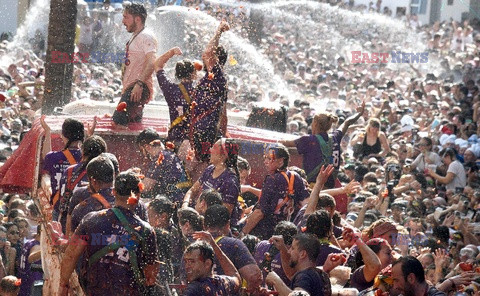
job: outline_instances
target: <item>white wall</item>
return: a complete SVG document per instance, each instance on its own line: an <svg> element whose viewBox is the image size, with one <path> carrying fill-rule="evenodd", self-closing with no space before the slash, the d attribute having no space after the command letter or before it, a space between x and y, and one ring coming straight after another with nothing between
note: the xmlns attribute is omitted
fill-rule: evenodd
<svg viewBox="0 0 480 296"><path fill-rule="evenodd" d="M381 11L380 9L381 13L386 5L393 12L393 16L395 15L397 7L404 7L407 9L407 13L408 15L410 9L409 4L410 4L410 0L383 0L381 6ZM355 6L362 5L362 4L368 7L369 3L373 1L373 7L376 8L376 6L377 0L355 0L354 4Z"/></svg>
<svg viewBox="0 0 480 296"><path fill-rule="evenodd" d="M470 11L469 10L469 1L467 0L453 0L453 5L447 5L448 0L441 0L443 5L441 9L440 15L441 21L448 21L451 19L456 20L454 21L460 22L461 20L462 13Z"/></svg>
<svg viewBox="0 0 480 296"><path fill-rule="evenodd" d="M18 18L18 8L19 4L17 0L2 0L0 6L0 34L4 32L11 32L14 34L16 33Z"/></svg>

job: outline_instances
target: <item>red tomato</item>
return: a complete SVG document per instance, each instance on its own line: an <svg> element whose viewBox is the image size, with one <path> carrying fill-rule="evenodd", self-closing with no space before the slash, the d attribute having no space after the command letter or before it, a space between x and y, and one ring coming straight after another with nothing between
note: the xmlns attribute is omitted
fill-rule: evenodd
<svg viewBox="0 0 480 296"><path fill-rule="evenodd" d="M473 265L471 263L467 263L463 262L459 264L459 267L464 271L472 271L473 269Z"/></svg>
<svg viewBox="0 0 480 296"><path fill-rule="evenodd" d="M116 110L120 112L122 112L126 111L127 104L125 103L127 102L122 102L118 104Z"/></svg>

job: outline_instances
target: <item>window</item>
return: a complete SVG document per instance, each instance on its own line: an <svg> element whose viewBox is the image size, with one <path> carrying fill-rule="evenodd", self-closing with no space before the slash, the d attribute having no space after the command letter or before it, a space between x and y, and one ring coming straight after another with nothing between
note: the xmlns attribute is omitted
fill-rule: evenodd
<svg viewBox="0 0 480 296"><path fill-rule="evenodd" d="M424 14L426 13L427 3L428 0L411 0L410 10L410 14L413 15Z"/></svg>
<svg viewBox="0 0 480 296"><path fill-rule="evenodd" d="M453 0L448 0L447 3L447 5L451 6L452 4L453 6Z"/></svg>

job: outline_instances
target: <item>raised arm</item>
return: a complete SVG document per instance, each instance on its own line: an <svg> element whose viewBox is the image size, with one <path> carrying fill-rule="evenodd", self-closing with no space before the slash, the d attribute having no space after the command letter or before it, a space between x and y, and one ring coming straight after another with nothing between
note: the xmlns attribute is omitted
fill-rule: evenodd
<svg viewBox="0 0 480 296"><path fill-rule="evenodd" d="M324 166L321 167L318 176L317 174L316 182L310 196L307 207L305 211L304 216L306 216L312 214L316 209L319 197L320 191L322 190L324 185L335 168L334 169L333 165L328 165L325 169Z"/></svg>
<svg viewBox="0 0 480 296"><path fill-rule="evenodd" d="M209 42L203 54L202 53L202 58L205 64L206 69L210 72L211 70L218 61L218 58L216 54L216 51L218 47L219 41L220 38L222 33L229 30L230 28L229 24L225 21L222 21L218 27L214 35L210 41Z"/></svg>
<svg viewBox="0 0 480 296"><path fill-rule="evenodd" d="M362 101L362 103L359 109L357 114L346 119L338 129L342 131L342 135L345 135L348 130L348 128L358 120L363 114L365 110L365 101Z"/></svg>
<svg viewBox="0 0 480 296"><path fill-rule="evenodd" d="M180 55L179 56L183 54L180 48L179 47L176 47L172 48L167 51L155 60L154 65L154 71L157 72L163 69L165 65L168 61L170 59L174 56L176 55Z"/></svg>

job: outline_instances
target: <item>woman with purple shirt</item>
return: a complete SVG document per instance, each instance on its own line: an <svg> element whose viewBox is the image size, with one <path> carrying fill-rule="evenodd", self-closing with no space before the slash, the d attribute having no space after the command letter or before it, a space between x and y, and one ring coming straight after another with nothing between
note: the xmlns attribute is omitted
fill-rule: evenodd
<svg viewBox="0 0 480 296"><path fill-rule="evenodd" d="M193 91L193 83L197 77L197 71L195 65L189 60L178 61L175 67L175 77L181 82L177 84L170 81L167 77L164 68L169 59L176 55L182 55L182 51L178 47L174 47L163 54L155 61L155 70L158 82L169 108L170 118L170 125L167 139L175 142L177 148L183 140L187 139L189 131L190 113L190 108Z"/></svg>
<svg viewBox="0 0 480 296"><path fill-rule="evenodd" d="M18 295L25 296L30 295L34 282L43 279L43 274L41 262L40 235L40 226L37 226L37 233L35 238L25 243L23 247L20 259L20 267L18 273L18 275L21 280L21 284L20 291Z"/></svg>
<svg viewBox="0 0 480 296"><path fill-rule="evenodd" d="M289 217L295 208L300 208L302 201L309 197L309 193L300 175L293 171L287 171L290 156L286 147L280 144L274 146L270 146L266 151L265 159L264 163L268 171L268 175L265 178L262 188L260 199L252 214L248 217L242 231L245 234L252 234L264 240L269 239L273 233L275 225L280 221L286 220L289 221ZM289 186L293 187L293 192L289 192Z"/></svg>
<svg viewBox="0 0 480 296"><path fill-rule="evenodd" d="M54 197L58 196L60 178L64 170L69 166L80 162L82 155L80 147L84 139L84 127L83 123L77 120L70 118L65 119L62 125L62 132L61 136L64 143L64 147L62 151L51 151L52 147L51 142L51 133L50 128L45 121L45 116L41 116L40 122L45 133L45 138L42 149L43 165L43 173L41 185L43 190L47 192L51 190L51 201L53 205L59 199Z"/></svg>
<svg viewBox="0 0 480 296"><path fill-rule="evenodd" d="M226 206L232 216L231 225L235 226L240 215L239 210L238 197L240 192L239 175L237 167L237 162L239 147L232 139L228 139L222 138L216 142L210 150L211 157L210 161L211 165L207 167L200 178L194 184L186 194L183 201L182 208L189 206L191 200L196 201L201 192L208 189L214 189L221 194L224 206Z"/></svg>
<svg viewBox="0 0 480 296"><path fill-rule="evenodd" d="M281 143L288 147L296 147L299 154L303 154L303 167L307 175L307 181L314 184L320 168L324 164L333 164L337 172L340 166L341 160L341 147L340 145L342 138L348 130L349 127L354 123L363 115L365 108L365 103L363 102L357 114L346 119L339 128L330 135L328 133L331 128L333 123L337 122L338 117L328 113L322 113L315 115L312 125L312 135L303 136L293 141L284 141ZM330 177L326 184L326 188L333 188L335 179L337 174L333 173Z"/></svg>

